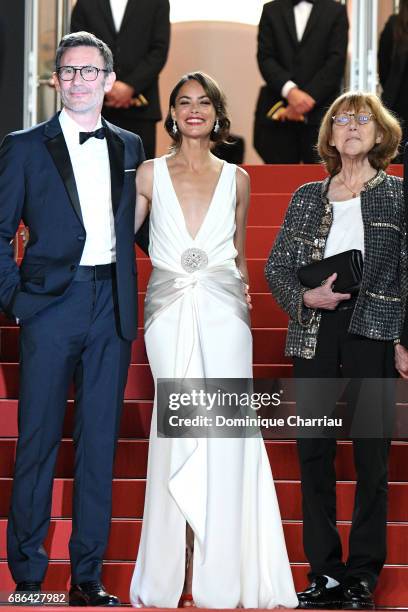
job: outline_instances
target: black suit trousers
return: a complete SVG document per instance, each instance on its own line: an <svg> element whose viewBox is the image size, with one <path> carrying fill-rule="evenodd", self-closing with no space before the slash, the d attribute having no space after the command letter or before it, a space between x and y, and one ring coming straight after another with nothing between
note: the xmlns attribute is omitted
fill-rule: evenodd
<svg viewBox="0 0 408 612"><path fill-rule="evenodd" d="M329 575L340 582L349 577L357 577L367 580L372 590L375 586L386 557L386 536L389 439L385 437L359 438L352 439L357 482L349 545L348 559L344 562L341 542L336 525L336 473L335 468L336 438L298 438L298 450L300 462L303 505L303 539L305 552L311 567L310 579L315 575ZM394 382L390 379L395 378L393 342L373 340L347 333L352 312L351 308L332 312L327 311L323 313L320 326L316 354L312 360L294 358L295 378L359 378L382 379L377 382L383 387L383 395L378 394L378 402L373 401L373 416L376 412L375 402L386 412L394 410ZM308 398L304 395L297 402L298 415L309 411ZM319 394L324 397L325 385L317 380L313 402ZM336 401L336 397L325 396L326 413L331 413L334 407L327 404ZM370 419L371 406L368 407Z"/></svg>
<svg viewBox="0 0 408 612"><path fill-rule="evenodd" d="M319 125L311 125L301 122L265 120L260 121L257 117L255 125L254 138L254 144L255 148L265 163L270 164L278 164L319 163L316 147Z"/></svg>

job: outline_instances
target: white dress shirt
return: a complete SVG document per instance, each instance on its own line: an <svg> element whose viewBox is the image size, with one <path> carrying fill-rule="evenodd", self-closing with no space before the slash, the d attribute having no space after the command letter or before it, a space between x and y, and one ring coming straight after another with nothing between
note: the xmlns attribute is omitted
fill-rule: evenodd
<svg viewBox="0 0 408 612"><path fill-rule="evenodd" d="M128 0L110 0L111 10L116 31L119 32L122 23L126 8Z"/></svg>
<svg viewBox="0 0 408 612"><path fill-rule="evenodd" d="M111 194L110 164L106 139L89 138L85 143L79 145L79 131L85 131L63 109L59 117L62 130L67 146L72 165L86 233L86 239L80 265L87 265L92 266L113 263L116 259L116 242ZM100 116L94 129L101 127L101 119Z"/></svg>
<svg viewBox="0 0 408 612"><path fill-rule="evenodd" d="M298 41L300 42L303 36L309 18L313 7L313 4L304 0L302 0L293 8L294 12L295 22ZM288 94L293 87L297 87L297 84L290 80L283 85L281 92L281 96L286 99Z"/></svg>

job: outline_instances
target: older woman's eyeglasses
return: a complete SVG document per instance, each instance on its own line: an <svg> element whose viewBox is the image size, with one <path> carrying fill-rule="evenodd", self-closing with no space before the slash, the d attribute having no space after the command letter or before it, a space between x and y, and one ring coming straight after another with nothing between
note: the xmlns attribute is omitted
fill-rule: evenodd
<svg viewBox="0 0 408 612"><path fill-rule="evenodd" d="M349 124L352 118L360 125L367 125L375 116L371 113L362 112L358 113L341 113L337 115L332 116L332 119L335 124L339 126L345 126Z"/></svg>

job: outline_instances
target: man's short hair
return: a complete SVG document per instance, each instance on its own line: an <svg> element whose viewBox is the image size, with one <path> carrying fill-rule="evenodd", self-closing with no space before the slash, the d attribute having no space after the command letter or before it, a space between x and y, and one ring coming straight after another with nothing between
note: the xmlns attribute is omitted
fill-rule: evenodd
<svg viewBox="0 0 408 612"><path fill-rule="evenodd" d="M81 46L93 47L98 49L103 59L105 69L109 72L113 72L113 55L108 45L91 33L84 31L71 33L64 36L61 40L57 49L55 64L57 70L60 66L60 64L63 53L69 48Z"/></svg>

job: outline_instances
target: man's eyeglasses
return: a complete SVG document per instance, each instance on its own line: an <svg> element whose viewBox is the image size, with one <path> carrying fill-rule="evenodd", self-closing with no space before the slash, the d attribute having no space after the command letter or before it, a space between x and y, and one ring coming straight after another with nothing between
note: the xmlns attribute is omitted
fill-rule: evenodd
<svg viewBox="0 0 408 612"><path fill-rule="evenodd" d="M367 125L374 117L373 113L368 113L362 112L360 113L341 113L337 115L332 116L332 119L335 124L339 126L345 126L349 124L352 118L360 125Z"/></svg>
<svg viewBox="0 0 408 612"><path fill-rule="evenodd" d="M88 66L62 66L57 68L56 71L60 79L64 81L72 81L75 77L76 72L79 71L82 78L86 81L94 81L98 78L99 72L103 72L108 73L109 71L105 69L98 68L89 64Z"/></svg>

